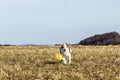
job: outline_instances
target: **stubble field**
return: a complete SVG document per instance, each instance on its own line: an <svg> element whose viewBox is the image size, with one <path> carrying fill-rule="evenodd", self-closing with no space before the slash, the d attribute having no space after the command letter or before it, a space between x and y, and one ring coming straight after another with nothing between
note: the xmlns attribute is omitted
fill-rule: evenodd
<svg viewBox="0 0 120 80"><path fill-rule="evenodd" d="M59 53L59 47L51 47L45 46L47 47L41 46L28 46L24 47L16 46L1 46L0 49L0 80L120 80L120 46L71 46L72 50L72 63L70 66L69 64L65 65L64 64L57 61L54 58L55 53Z"/></svg>

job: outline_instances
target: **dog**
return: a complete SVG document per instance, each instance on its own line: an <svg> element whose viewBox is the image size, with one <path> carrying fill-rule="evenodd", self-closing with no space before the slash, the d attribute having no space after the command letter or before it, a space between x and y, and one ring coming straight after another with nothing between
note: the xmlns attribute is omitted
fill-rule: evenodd
<svg viewBox="0 0 120 80"><path fill-rule="evenodd" d="M64 43L60 45L60 52L62 55L62 62L63 60L64 64L68 64L67 63L66 59L68 56L69 64L71 64L71 52L72 52L70 48L69 49L69 44L65 43Z"/></svg>

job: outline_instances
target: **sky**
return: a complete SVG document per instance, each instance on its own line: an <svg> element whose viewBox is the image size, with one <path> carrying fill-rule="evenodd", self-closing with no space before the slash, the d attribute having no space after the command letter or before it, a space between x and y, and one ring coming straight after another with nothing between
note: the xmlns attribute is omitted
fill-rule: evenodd
<svg viewBox="0 0 120 80"><path fill-rule="evenodd" d="M65 42L73 44L78 43L82 40L88 37L92 36L96 34L100 34L108 32L116 31L116 32L120 33L120 0L0 0L0 44L49 44L56 44Z"/></svg>

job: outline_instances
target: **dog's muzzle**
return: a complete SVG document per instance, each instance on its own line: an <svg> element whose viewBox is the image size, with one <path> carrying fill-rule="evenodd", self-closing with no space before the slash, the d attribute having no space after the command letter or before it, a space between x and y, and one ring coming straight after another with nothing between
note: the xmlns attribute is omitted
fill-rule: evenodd
<svg viewBox="0 0 120 80"><path fill-rule="evenodd" d="M67 49L63 49L64 53L66 50Z"/></svg>

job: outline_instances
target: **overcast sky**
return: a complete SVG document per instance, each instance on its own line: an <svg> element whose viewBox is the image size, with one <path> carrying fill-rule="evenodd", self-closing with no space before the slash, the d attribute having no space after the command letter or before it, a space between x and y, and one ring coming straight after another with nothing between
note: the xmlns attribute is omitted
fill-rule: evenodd
<svg viewBox="0 0 120 80"><path fill-rule="evenodd" d="M107 32L115 31L120 33L120 0L0 0L0 44L21 44L25 43L38 44L51 44L67 42L70 43L77 43L81 40L90 36Z"/></svg>

